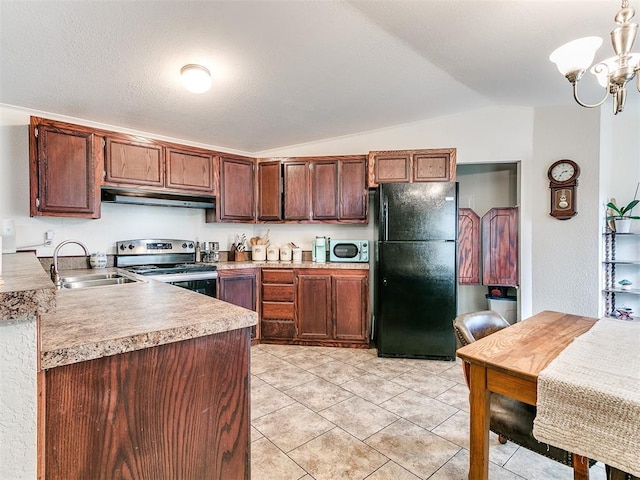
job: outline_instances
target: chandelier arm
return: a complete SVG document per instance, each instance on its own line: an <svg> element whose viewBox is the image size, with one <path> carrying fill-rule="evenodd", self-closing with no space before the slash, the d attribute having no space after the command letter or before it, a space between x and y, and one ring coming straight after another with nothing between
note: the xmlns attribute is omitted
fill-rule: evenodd
<svg viewBox="0 0 640 480"><path fill-rule="evenodd" d="M573 96L576 102L583 107L588 108L594 108L602 105L607 99L609 94L608 87L605 87L605 94L604 98L597 103L593 104L587 104L579 99L577 88L578 90L577 83L579 82L572 82L573 90Z"/></svg>

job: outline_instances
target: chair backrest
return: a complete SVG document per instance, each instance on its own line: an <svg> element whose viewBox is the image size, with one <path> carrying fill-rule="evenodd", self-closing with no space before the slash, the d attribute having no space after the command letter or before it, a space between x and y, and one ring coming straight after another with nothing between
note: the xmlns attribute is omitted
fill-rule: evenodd
<svg viewBox="0 0 640 480"><path fill-rule="evenodd" d="M453 324L454 330L456 334L456 341L459 347L467 345L486 336L511 325L497 312L490 310L486 310L459 315L454 319Z"/></svg>
<svg viewBox="0 0 640 480"><path fill-rule="evenodd" d="M459 315L454 319L453 324L456 340L457 348L467 345L486 336L511 325L497 312L490 310L486 310ZM470 366L466 361L462 364L466 382L469 386L469 372Z"/></svg>

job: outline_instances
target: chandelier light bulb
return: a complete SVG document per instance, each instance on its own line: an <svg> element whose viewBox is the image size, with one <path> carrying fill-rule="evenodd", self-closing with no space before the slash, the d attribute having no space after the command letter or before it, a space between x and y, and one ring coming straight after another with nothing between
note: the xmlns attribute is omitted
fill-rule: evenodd
<svg viewBox="0 0 640 480"><path fill-rule="evenodd" d="M615 56L596 63L590 70L596 77L604 92L604 97L596 103L587 103L580 99L578 93L578 85L584 73L593 62L596 52L602 43L602 39L598 37L587 37L572 41L560 47L550 54L549 59L556 64L559 71L565 76L572 86L574 100L580 105L587 108L593 108L598 107L604 103L610 94L613 100L613 113L617 114L623 111L627 95L627 84L631 84L633 79L637 78L637 88L640 93L640 54L631 52L638 32L638 24L631 22L635 14L635 10L628 5L628 0L622 0L620 9L613 20L618 26L611 33L611 42Z"/></svg>
<svg viewBox="0 0 640 480"><path fill-rule="evenodd" d="M181 72L181 78L183 86L189 91L195 93L202 93L210 89L211 85L211 75L208 69L200 65L193 64L189 64L182 67Z"/></svg>

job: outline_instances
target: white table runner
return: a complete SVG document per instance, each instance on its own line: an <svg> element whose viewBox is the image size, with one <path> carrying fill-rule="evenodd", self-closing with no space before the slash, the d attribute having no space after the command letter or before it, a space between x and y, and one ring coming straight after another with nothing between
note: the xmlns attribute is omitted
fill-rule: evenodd
<svg viewBox="0 0 640 480"><path fill-rule="evenodd" d="M539 374L537 386L537 416L534 422L534 435L538 440L605 463L636 476L640 476L640 322L602 318L589 331L577 338Z"/></svg>

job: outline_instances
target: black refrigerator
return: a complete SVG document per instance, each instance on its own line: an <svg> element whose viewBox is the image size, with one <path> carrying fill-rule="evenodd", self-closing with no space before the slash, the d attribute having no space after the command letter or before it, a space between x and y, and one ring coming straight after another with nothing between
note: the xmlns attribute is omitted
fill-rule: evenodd
<svg viewBox="0 0 640 480"><path fill-rule="evenodd" d="M378 192L377 213L378 242L376 243L375 340L379 357L425 358L454 360L456 346L452 324L457 308L457 237L458 215L458 185L454 182L432 182L428 183L381 184Z"/></svg>

